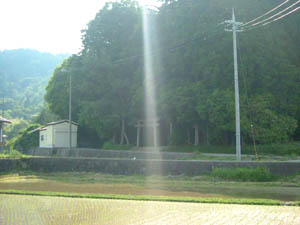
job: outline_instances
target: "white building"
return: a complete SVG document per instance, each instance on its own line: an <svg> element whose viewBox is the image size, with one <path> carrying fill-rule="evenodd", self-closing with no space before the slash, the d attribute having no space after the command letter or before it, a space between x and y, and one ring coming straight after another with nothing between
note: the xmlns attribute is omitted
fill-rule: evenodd
<svg viewBox="0 0 300 225"><path fill-rule="evenodd" d="M11 123L11 121L4 118L0 116L0 150L4 148L5 144L5 135L3 135L3 127L5 123Z"/></svg>
<svg viewBox="0 0 300 225"><path fill-rule="evenodd" d="M39 147L42 148L69 148L69 120L64 120L60 121L54 122L49 123L43 128L40 129L39 142ZM78 124L74 122L70 122L72 123L71 128L72 137L71 135L72 146L70 147L77 147L77 136Z"/></svg>

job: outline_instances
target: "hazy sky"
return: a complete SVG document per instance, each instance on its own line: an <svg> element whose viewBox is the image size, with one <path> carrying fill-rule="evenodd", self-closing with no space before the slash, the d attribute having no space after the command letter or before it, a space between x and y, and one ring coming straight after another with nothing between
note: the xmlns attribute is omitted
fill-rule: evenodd
<svg viewBox="0 0 300 225"><path fill-rule="evenodd" d="M42 51L54 53L77 53L81 46L81 30L85 28L86 24L95 17L96 13L102 8L107 0L0 0L0 50L8 49L27 48L36 49ZM140 0L141 3L150 2L155 0Z"/></svg>

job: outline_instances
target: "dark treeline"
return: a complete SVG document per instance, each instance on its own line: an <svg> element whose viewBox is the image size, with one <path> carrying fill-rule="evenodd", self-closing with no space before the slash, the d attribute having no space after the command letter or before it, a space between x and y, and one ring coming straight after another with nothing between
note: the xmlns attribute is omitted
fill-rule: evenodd
<svg viewBox="0 0 300 225"><path fill-rule="evenodd" d="M147 10L147 15L150 22L151 46L154 65L154 72L162 144L217 144L230 145L235 143L235 123L232 33L224 31L225 25L220 23L231 18L232 7L235 8L237 21L245 22L259 16L279 4L279 0L250 1L244 0L176 0L165 0L158 10ZM46 99L51 110L62 118L68 118L68 77L72 75L72 118L81 124L81 140L90 137L94 132L100 142L110 141L123 144L135 143L136 134L135 125L137 120L144 119L144 75L143 10L133 1L121 1L117 3L108 3L101 9L82 34L83 48L80 54L71 56L59 67L55 70L47 88ZM242 143L250 144L254 140L260 144L279 142L286 142L299 139L300 111L300 40L299 13L295 13L267 26L238 34L239 73Z"/></svg>

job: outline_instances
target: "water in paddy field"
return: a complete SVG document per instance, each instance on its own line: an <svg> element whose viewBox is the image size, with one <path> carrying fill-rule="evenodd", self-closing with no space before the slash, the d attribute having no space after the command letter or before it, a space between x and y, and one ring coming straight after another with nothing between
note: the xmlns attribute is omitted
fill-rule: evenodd
<svg viewBox="0 0 300 225"><path fill-rule="evenodd" d="M154 54L150 54L153 52L153 40L157 38L153 32L152 33L154 24L150 17L148 10L144 6L143 13L143 29L144 51L144 75L145 97L145 118L144 123L145 127L145 146L153 146L149 148L157 154L161 154L159 152L160 141L159 134L159 122L157 114L157 103L156 96L155 75L153 55ZM161 174L161 165L159 161L153 161L149 160L147 171L151 171L158 175Z"/></svg>

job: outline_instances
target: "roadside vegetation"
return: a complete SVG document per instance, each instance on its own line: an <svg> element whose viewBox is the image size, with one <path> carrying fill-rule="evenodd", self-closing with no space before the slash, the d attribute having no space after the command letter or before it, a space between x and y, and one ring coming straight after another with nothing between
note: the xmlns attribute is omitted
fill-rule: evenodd
<svg viewBox="0 0 300 225"><path fill-rule="evenodd" d="M41 196L65 197L74 198L81 198L104 199L113 199L124 200L147 201L152 201L175 202L179 202L202 203L208 203L231 204L254 205L281 205L300 206L300 201L296 201L292 203L288 203L283 201L278 200L264 199L249 199L219 198L200 198L190 197L168 196L160 196L138 195L125 195L103 194L89 194L61 192L47 192L31 191L9 190L0 190L0 194L26 195Z"/></svg>
<svg viewBox="0 0 300 225"><path fill-rule="evenodd" d="M261 199L262 202L272 200L288 202L300 202L300 173L287 177L274 176L263 168L251 169L236 168L231 170L216 169L210 174L198 176L151 176L133 175L129 176L121 175L115 175L87 172L70 172L50 173L30 172L32 171L8 173L0 175L0 193L28 193L42 192L42 195L48 195L47 192L61 192L53 195L58 196L74 195L73 197L99 197L116 196L113 198L128 199L134 199L136 200L145 198L149 200L162 199L176 199L179 201L186 199L197 202L224 202L233 203L238 202L242 199L248 199L249 203L254 199ZM161 198L155 196L165 196ZM79 195L72 193L80 193ZM124 195L126 197L119 197Z"/></svg>
<svg viewBox="0 0 300 225"><path fill-rule="evenodd" d="M300 142L291 142L289 143L278 143L264 144L256 145L254 150L254 145L243 145L242 148L242 154L249 155L254 155L256 149L256 152L260 155L267 155L265 154L274 155L284 156L289 155L300 156ZM222 145L201 145L197 146L189 145L184 145L182 146L170 146L162 148L162 151L169 152L183 152L214 153L235 154L235 147L234 145L230 146Z"/></svg>
<svg viewBox="0 0 300 225"><path fill-rule="evenodd" d="M25 155L16 150L12 149L13 150L5 150L0 153L0 158L13 158L18 159L16 158L21 158L30 157L27 155Z"/></svg>
<svg viewBox="0 0 300 225"><path fill-rule="evenodd" d="M106 142L105 142L102 147L102 149L111 150L129 150L133 148L135 146L133 145L128 144L126 145L122 145L114 144L110 141Z"/></svg>
<svg viewBox="0 0 300 225"><path fill-rule="evenodd" d="M224 180L233 181L241 181L262 182L267 182L274 181L278 180L279 177L274 175L267 169L263 167L259 167L255 168L236 168L232 169L224 168L214 168L211 173L211 176L215 178L220 178Z"/></svg>
<svg viewBox="0 0 300 225"><path fill-rule="evenodd" d="M250 160L255 159L257 154L258 158L264 160L290 160L297 159L300 155L300 142L292 142L288 143L282 143L262 144L254 146L252 145L242 145L242 156L246 160ZM160 152L173 152L190 153L194 153L198 154L192 159L196 160L198 159L201 160L235 160L235 156L229 156L236 153L235 146L217 145L200 145L196 146L192 145L174 145L172 146L166 146L160 147ZM136 150L134 145L118 145L111 142L107 142L103 145L103 149L112 150ZM208 156L202 153L226 154L230 155L214 156Z"/></svg>

